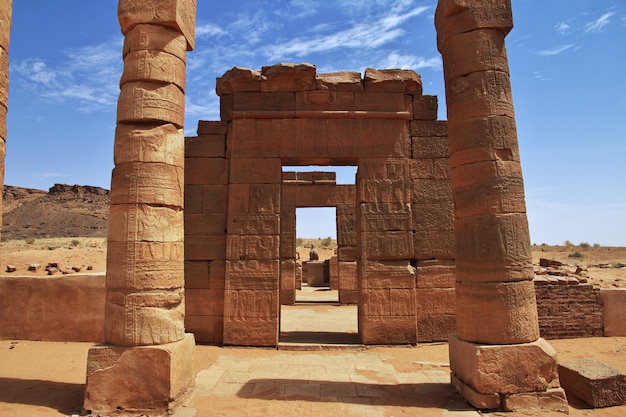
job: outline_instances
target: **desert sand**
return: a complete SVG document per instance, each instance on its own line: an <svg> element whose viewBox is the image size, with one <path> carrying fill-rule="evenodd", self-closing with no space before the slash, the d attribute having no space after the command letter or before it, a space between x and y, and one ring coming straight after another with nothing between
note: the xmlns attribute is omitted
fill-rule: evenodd
<svg viewBox="0 0 626 417"><path fill-rule="evenodd" d="M362 352L291 352L262 349L224 348L209 346L198 346L196 351L197 385L195 393L175 415L179 417L206 416L288 416L309 417L324 415L329 416L448 416L478 416L444 381L449 371L446 343L438 343L407 347L374 347ZM23 341L0 341L0 415L39 417L74 415L81 411L89 343L62 343ZM276 370L276 380L299 381L303 379L312 386L318 378L310 371L317 367L337 363L356 363L356 370L350 380L337 386L343 390L363 388L363 381L380 381L365 388L380 391L371 398L361 396L362 404L349 397L332 401L316 398L278 396L271 392L255 395L244 395L239 385L235 385L233 375L254 377L254 373L247 374L242 370L251 368L260 370L264 363ZM593 357L626 372L626 337L550 341L558 353L561 361L585 357ZM570 417L623 417L626 413L626 406L591 409L579 400L570 396ZM384 369L390 369L397 375L414 378L416 384L394 383L391 376L384 373ZM209 376L219 370L234 370L216 384ZM291 372L276 368L274 363L286 363ZM516 413L487 413L491 416L516 416ZM250 385L252 381L242 380L241 386ZM236 387L236 392L229 392L228 387ZM424 382L424 376L429 376L429 382ZM519 415L549 415L544 413ZM274 380L267 378L266 384Z"/></svg>
<svg viewBox="0 0 626 417"><path fill-rule="evenodd" d="M92 266L92 272L106 272L106 238L55 238L53 239L37 239L31 243L21 240L2 242L0 259L3 270L9 264L17 268L13 275L42 276L47 274L44 267L54 261L69 273L73 267L81 268L82 273ZM540 258L544 258L563 262L565 270L573 274L579 266L583 269L582 275L595 285L604 288L626 288L626 247L612 247L579 245L561 246L533 245L533 263L538 267ZM303 239L302 245L296 249L302 262L308 260L310 248L314 245L322 261L334 255L335 241L327 247L322 244L325 239ZM34 271L29 271L28 266L37 264L42 267Z"/></svg>
<svg viewBox="0 0 626 417"><path fill-rule="evenodd" d="M248 396L229 392L220 384L229 382L212 382L212 388L208 389L206 380L199 379L195 394L176 415L180 417L215 415L234 416L296 415L300 417L326 415L331 416L446 416L477 415L453 392L447 383L395 385L396 389L385 388L385 400L373 398L344 401L337 399L317 398ZM87 353L91 343L60 343L17 340L0 341L0 416L62 416L78 414L81 408L86 374ZM217 367L232 366L238 369L249 364L260 366L267 361L291 361L292 375L281 372L280 379L297 380L308 365L304 362L353 361L361 376L385 384L389 382L376 373L376 367L392 365L394 374L422 379L419 375L436 375L435 381L443 381L449 373L447 343L437 343L408 347L373 347L361 352L292 352L263 349L223 348L211 346L197 346L196 365L199 376L213 374ZM45 266L50 262L58 262L63 269L92 267L93 272L104 272L106 268L106 244L103 240L81 239L79 243L67 241L5 242L2 247L2 265L14 264L19 275L46 275ZM542 257L564 262L564 268L574 271L578 265L585 269L590 282L605 287L625 287L626 269L619 264L626 263L626 248L535 247L533 254L534 264ZM560 361L586 357L593 357L626 372L626 337L550 340L557 351ZM626 415L626 406L592 410L575 398L570 398L570 415L575 417L592 416L620 417ZM359 382L346 375L347 380L341 389L355 390ZM321 260L331 256L334 249L317 247ZM309 247L302 247L298 249L302 260L308 260ZM41 269L28 272L28 265L41 264ZM583 257L569 257L579 250ZM495 417L501 413L488 413ZM467 412L471 414L453 414Z"/></svg>

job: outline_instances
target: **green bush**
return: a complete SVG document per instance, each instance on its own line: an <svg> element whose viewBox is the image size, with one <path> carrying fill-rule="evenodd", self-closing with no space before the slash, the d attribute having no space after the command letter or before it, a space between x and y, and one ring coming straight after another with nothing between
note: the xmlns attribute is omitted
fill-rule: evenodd
<svg viewBox="0 0 626 417"><path fill-rule="evenodd" d="M31 237L29 237L24 239L27 244L30 245L34 244L35 242L35 238Z"/></svg>
<svg viewBox="0 0 626 417"><path fill-rule="evenodd" d="M80 240L76 239L72 239L71 242L71 246L76 247L80 244Z"/></svg>
<svg viewBox="0 0 626 417"><path fill-rule="evenodd" d="M582 242L578 245L583 249L585 249L585 250L590 248L592 246L588 243L586 242Z"/></svg>
<svg viewBox="0 0 626 417"><path fill-rule="evenodd" d="M568 257L573 258L582 258L583 256L580 252L576 251L577 252L572 253L569 255L568 256Z"/></svg>

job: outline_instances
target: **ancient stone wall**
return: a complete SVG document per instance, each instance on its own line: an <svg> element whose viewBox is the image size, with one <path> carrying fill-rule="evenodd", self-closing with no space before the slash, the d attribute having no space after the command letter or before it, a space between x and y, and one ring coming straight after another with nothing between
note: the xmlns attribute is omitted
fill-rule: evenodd
<svg viewBox="0 0 626 417"><path fill-rule="evenodd" d="M331 289L339 290L339 301L344 304L357 304L356 285L356 270L349 265L356 261L356 233L355 216L350 214L355 212L356 190L354 185L345 184L336 185L336 174L332 172L319 172L283 172L283 180L281 210L281 304L293 304L295 300L295 284L295 266L296 208L331 207L336 207L337 251L338 255L335 273L330 284Z"/></svg>
<svg viewBox="0 0 626 417"><path fill-rule="evenodd" d="M12 0L0 0L0 186L4 185L4 172L7 134L6 125L6 119L8 108L9 74L9 57L10 33L12 18ZM0 201L0 234L2 226L2 201Z"/></svg>
<svg viewBox="0 0 626 417"><path fill-rule="evenodd" d="M157 0L147 4L134 0L119 0L118 17L124 40L123 57L124 69L120 82L120 93L118 102L109 218L104 332L106 345L95 346L89 350L84 408L88 413L101 414L125 413L166 414L174 402L194 383L193 357L195 342L193 335L185 332L184 252L184 117L186 74L186 52L193 49L196 12L196 0Z"/></svg>
<svg viewBox="0 0 626 417"><path fill-rule="evenodd" d="M613 336L626 336L626 289L620 288L616 288L614 289L601 289L600 294L602 300L603 310L604 336L608 337Z"/></svg>
<svg viewBox="0 0 626 417"><path fill-rule="evenodd" d="M3 276L0 280L0 316L0 339L35 340L66 342L91 342L100 343L104 341L104 320L105 280L103 275L69 275L53 277L15 277Z"/></svg>
<svg viewBox="0 0 626 417"><path fill-rule="evenodd" d="M505 40L513 25L511 0L439 0L435 15L438 48L442 55L443 61L449 131L451 181L454 210L457 332L450 340L451 381L459 392L476 408L514 410L527 408L534 403L539 408L559 410L567 407L565 393L558 386L556 352L539 334L529 234Z"/></svg>
<svg viewBox="0 0 626 417"><path fill-rule="evenodd" d="M538 276L534 280L540 331L542 337L548 339L603 336L603 308L599 288L587 283L580 283L577 279L569 277L560 278L544 276Z"/></svg>
<svg viewBox="0 0 626 417"><path fill-rule="evenodd" d="M193 332L198 342L221 344L224 309L224 297L226 262L226 241L228 198L228 166L226 158L226 136L227 124L222 122L202 122L198 124L197 137L186 138L185 145L185 275L186 309L185 324L187 331Z"/></svg>
<svg viewBox="0 0 626 417"><path fill-rule="evenodd" d="M279 64L259 71L235 67L217 81L217 91L221 98L221 122L200 122L197 137L187 139L186 164L186 250L187 328L202 341L212 343L276 346L278 336L279 302L291 303L295 279L295 207L337 207L338 253L338 284L341 302L359 304L359 331L364 344L445 340L454 328L454 237L446 122L437 120L437 97L423 95L420 77L412 71L367 69L363 78L357 73L318 74L312 65ZM285 165L357 165L356 185L349 188L328 183L328 178L301 177L302 183L281 171ZM220 278L212 276L216 266ZM220 127L207 132L208 126Z"/></svg>

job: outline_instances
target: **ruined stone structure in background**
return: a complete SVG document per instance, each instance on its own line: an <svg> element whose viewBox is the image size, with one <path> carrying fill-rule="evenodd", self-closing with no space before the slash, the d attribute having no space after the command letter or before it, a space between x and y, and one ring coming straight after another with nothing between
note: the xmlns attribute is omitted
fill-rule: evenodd
<svg viewBox="0 0 626 417"><path fill-rule="evenodd" d="M184 272L183 243L184 111L186 68L186 51L193 49L196 11L195 0L161 1L151 2L149 7L135 0L120 0L118 7L120 26L125 38L123 53L124 65L117 114L117 125L114 148L115 168L112 175L111 202L109 217L104 334L106 344L94 347L89 351L84 408L98 414L112 414L118 412L163 412L192 385L194 376L193 357L195 343L193 335L184 333Z"/></svg>
<svg viewBox="0 0 626 417"><path fill-rule="evenodd" d="M539 335L531 253L508 64L504 39L513 26L510 0L481 1L440 0L435 15L439 49L443 58L449 131L451 180L455 217L457 334L450 338L450 360L453 384L469 402L479 408L514 410L534 406L556 409L567 408L564 391L558 387L556 352Z"/></svg>
<svg viewBox="0 0 626 417"><path fill-rule="evenodd" d="M12 0L0 0L0 184L4 184L4 174L6 147L7 132L6 125L6 119L8 108L9 76L9 57L10 35L12 12ZM0 234L2 226L2 201L0 201Z"/></svg>
<svg viewBox="0 0 626 417"><path fill-rule="evenodd" d="M454 328L454 242L446 122L437 120L437 98L423 95L420 77L411 70L366 70L363 80L360 73L316 74L315 66L283 64L256 70L233 68L218 80L217 91L221 98L222 122L199 122L198 136L186 140L186 176L185 245L187 300L187 328L199 341L231 345L278 346L280 300L290 302L295 279L295 209L299 207L337 206L339 270L347 279L339 280L340 294L359 306L359 335L364 344L403 344L446 339ZM283 165L348 165L358 167L355 186L341 186L320 179L293 178L291 173L282 174Z"/></svg>
<svg viewBox="0 0 626 417"><path fill-rule="evenodd" d="M294 206L284 206L282 165L357 165L354 212L356 235L354 250L360 339L367 344L413 343L448 336L457 313L457 335L449 339L453 383L464 397L478 408L513 410L530 408L567 409L564 394L558 386L555 351L539 337L527 221L504 39L512 27L510 0L440 0L435 17L439 50L443 56L449 126L436 118L437 98L423 95L419 76L411 71L366 71L364 79L357 73L318 74L310 65L277 65L258 71L235 68L218 80L217 92L221 96L222 122L199 122L198 137L189 139L183 156L185 53L194 47L195 0L119 0L120 23L125 41L111 199L105 329L106 345L94 347L89 352L85 408L96 413L167 410L193 382L193 337L183 327L185 308L184 284L187 294L186 326L200 341L233 345L276 346L278 339L280 276L284 260L290 278L291 255L283 257L281 221ZM0 0L0 156L4 155L9 32L12 1ZM183 233L183 174L185 170L185 229ZM182 236L186 239L183 280Z"/></svg>
<svg viewBox="0 0 626 417"><path fill-rule="evenodd" d="M281 209L281 281L280 302L284 305L293 304L295 300L296 258L296 208L329 207L334 207L336 211L337 249L335 279L329 283L331 289L338 290L340 304L357 304L356 269L356 189L354 185L346 184L337 185L335 172L283 172L283 179Z"/></svg>

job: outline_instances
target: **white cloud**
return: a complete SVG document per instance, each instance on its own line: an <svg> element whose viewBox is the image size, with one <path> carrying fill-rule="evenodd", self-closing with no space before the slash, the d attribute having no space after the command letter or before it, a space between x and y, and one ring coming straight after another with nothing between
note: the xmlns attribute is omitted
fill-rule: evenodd
<svg viewBox="0 0 626 417"><path fill-rule="evenodd" d="M236 33L240 44L256 45L262 41L265 34L280 27L280 24L273 21L264 10L260 10L251 15L244 13L228 27L227 31Z"/></svg>
<svg viewBox="0 0 626 417"><path fill-rule="evenodd" d="M226 33L223 29L216 25L212 24L201 25L196 27L196 38L200 39L201 38L212 38L224 35Z"/></svg>
<svg viewBox="0 0 626 417"><path fill-rule="evenodd" d="M615 13L614 11L605 13L597 19L586 24L585 27L585 32L590 33L598 33L603 31L606 26L610 23L610 19Z"/></svg>
<svg viewBox="0 0 626 417"><path fill-rule="evenodd" d="M319 2L311 0L291 0L288 6L284 8L277 8L274 13L278 16L284 19L297 19L308 18L318 13Z"/></svg>
<svg viewBox="0 0 626 417"><path fill-rule="evenodd" d="M46 63L36 58L29 58L19 62L12 64L12 71L18 74L26 79L35 83L50 84L56 84L56 72L52 69L48 67Z"/></svg>
<svg viewBox="0 0 626 417"><path fill-rule="evenodd" d="M543 56L550 56L557 55L570 49L574 47L576 45L570 44L566 45L565 45L548 49L537 51L537 54Z"/></svg>
<svg viewBox="0 0 626 417"><path fill-rule="evenodd" d="M299 57L314 53L321 53L346 48L373 49L381 46L401 36L405 32L400 26L410 18L425 13L430 7L418 7L401 14L397 8L373 21L359 21L353 24L349 28L325 35L318 35L311 37L301 37L265 48L265 53L270 60L276 60L287 57L294 56Z"/></svg>
<svg viewBox="0 0 626 417"><path fill-rule="evenodd" d="M40 181L45 181L50 179L57 178L67 177L69 175L65 174L56 172L34 172L30 174L30 177Z"/></svg>
<svg viewBox="0 0 626 417"><path fill-rule="evenodd" d="M565 35L568 34L571 30L572 29L570 25L568 23L564 22L561 22L555 26L555 28L559 34Z"/></svg>
<svg viewBox="0 0 626 417"><path fill-rule="evenodd" d="M78 110L88 112L105 109L114 110L119 92L119 79L123 66L121 52L122 39L120 37L108 42L97 45L65 50L60 61L53 64L37 58L27 58L12 64L12 69L19 82L39 98L55 104L68 103Z"/></svg>
<svg viewBox="0 0 626 417"><path fill-rule="evenodd" d="M202 120L217 120L220 116L220 106L219 97L215 95L211 95L208 99L199 99L195 101L187 95L185 99L185 116L196 118L202 118Z"/></svg>
<svg viewBox="0 0 626 417"><path fill-rule="evenodd" d="M381 68L397 68L419 70L417 69L428 68L436 70L441 70L442 66L442 62L439 56L428 58L412 55L403 55L393 50L382 63Z"/></svg>

